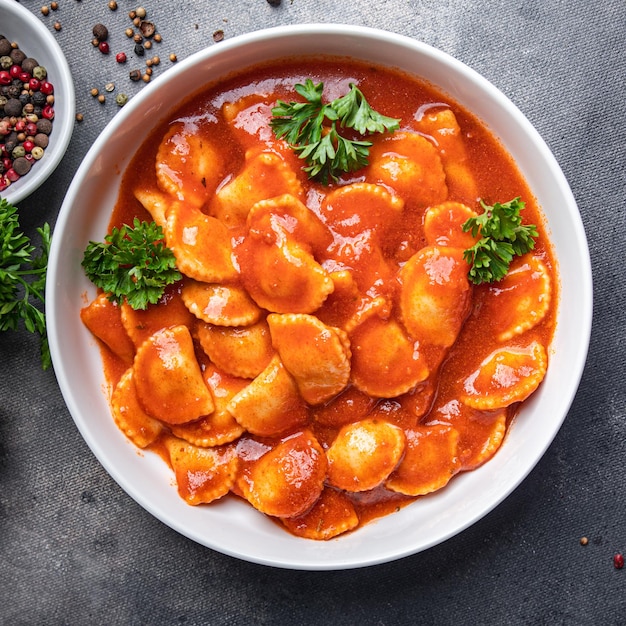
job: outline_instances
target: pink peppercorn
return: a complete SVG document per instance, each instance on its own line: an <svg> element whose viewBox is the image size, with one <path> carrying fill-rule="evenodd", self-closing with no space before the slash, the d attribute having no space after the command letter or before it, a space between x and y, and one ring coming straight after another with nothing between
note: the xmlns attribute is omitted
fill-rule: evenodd
<svg viewBox="0 0 626 626"><path fill-rule="evenodd" d="M18 78L22 70L20 65L14 64L9 69L9 73L12 78Z"/></svg>
<svg viewBox="0 0 626 626"><path fill-rule="evenodd" d="M40 85L40 91L46 95L51 95L54 91L53 85L50 82L46 81L42 81Z"/></svg>
<svg viewBox="0 0 626 626"><path fill-rule="evenodd" d="M121 64L125 63L127 61L127 57L125 53L124 52L120 52L116 54L116 61Z"/></svg>
<svg viewBox="0 0 626 626"><path fill-rule="evenodd" d="M35 78L30 78L28 82L29 86L29 89L33 91L37 91L39 90L41 85L41 81Z"/></svg>
<svg viewBox="0 0 626 626"><path fill-rule="evenodd" d="M624 558L622 554L618 553L614 555L613 560L614 565L615 569L622 569L624 566Z"/></svg>
<svg viewBox="0 0 626 626"><path fill-rule="evenodd" d="M24 149L27 153L31 152L35 145L33 141L27 140L25 141L24 141L22 145Z"/></svg>
<svg viewBox="0 0 626 626"><path fill-rule="evenodd" d="M12 80L12 79L9 72L7 71L0 71L0 85L7 85L11 84Z"/></svg>
<svg viewBox="0 0 626 626"><path fill-rule="evenodd" d="M11 167L6 172L6 176L9 181L13 182L17 181L20 177L18 173Z"/></svg>
<svg viewBox="0 0 626 626"><path fill-rule="evenodd" d="M99 41L101 42L97 45L101 53L105 54L109 54L110 50L109 45L106 41Z"/></svg>
<svg viewBox="0 0 626 626"><path fill-rule="evenodd" d="M42 116L48 120L52 120L54 117L54 109L52 106L48 105L43 108L42 112Z"/></svg>

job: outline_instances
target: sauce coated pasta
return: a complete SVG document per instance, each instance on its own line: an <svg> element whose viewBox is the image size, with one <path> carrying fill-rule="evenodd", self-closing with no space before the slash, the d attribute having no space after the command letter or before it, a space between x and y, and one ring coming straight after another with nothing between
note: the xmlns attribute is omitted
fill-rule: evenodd
<svg viewBox="0 0 626 626"><path fill-rule="evenodd" d="M539 387L547 369L557 301L557 273L539 207L510 158L479 120L432 87L402 73L344 59L299 59L253 68L197 93L151 134L126 171L110 227L131 223L134 217L160 224L183 279L167 288L160 302L140 312L99 295L81 311L81 319L101 344L113 420L133 445L159 453L172 469L180 497L191 505L205 505L224 497L239 497L298 537L328 540L444 487L457 473L477 469L497 452L520 405ZM401 120L399 130L371 136L369 164L326 185L309 180L292 148L274 135L269 124L276 101L297 99L293 86L309 77L323 82L329 99L340 97L354 82L376 110ZM470 283L464 251L477 241L462 225L480 212L479 198L490 204L518 197L525 199L524 221L538 225L535 250L515 259L500 282L477 285Z"/></svg>

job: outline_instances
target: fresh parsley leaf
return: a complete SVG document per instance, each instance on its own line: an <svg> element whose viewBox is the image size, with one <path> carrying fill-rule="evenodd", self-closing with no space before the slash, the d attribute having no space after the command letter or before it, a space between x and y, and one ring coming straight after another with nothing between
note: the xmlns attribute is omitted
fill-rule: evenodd
<svg viewBox="0 0 626 626"><path fill-rule="evenodd" d="M162 228L153 222L142 222L136 217L132 226L124 225L120 228L114 227L110 234L106 235L104 243L90 241L85 251L82 265L88 278L106 293L111 301L120 303L125 301L134 309L146 309L148 304L156 304L164 292L166 286L179 280L183 277L177 269L174 254L164 243Z"/></svg>
<svg viewBox="0 0 626 626"><path fill-rule="evenodd" d="M323 82L315 85L311 79L306 79L304 84L295 84L295 91L307 101L287 103L279 99L272 111L273 119L269 122L277 138L286 140L306 163L304 170L309 177L327 185L331 180L337 181L340 174L355 171L368 164L369 148L372 145L370 141L349 139L338 133L337 126L353 129L362 136L369 134L395 130L399 128L399 120L385 116L372 109L359 89L351 83L349 93L328 104L323 104Z"/></svg>
<svg viewBox="0 0 626 626"><path fill-rule="evenodd" d="M368 133L382 133L386 131L394 131L399 129L399 120L397 119L385 116L372 109L362 93L354 84L350 84L350 91L345 95L333 101L331 106L336 112L341 122L341 126L355 129L359 134L364 135Z"/></svg>
<svg viewBox="0 0 626 626"><path fill-rule="evenodd" d="M520 256L534 249L536 237L538 233L535 225L523 225L521 215L526 203L518 197L503 204L499 203L489 206L479 200L484 212L480 215L469 219L461 226L464 232L470 231L473 237L481 236L474 246L464 251L464 258L471 266L468 274L469 280L475 284L500 281L507 274L511 262L515 256Z"/></svg>
<svg viewBox="0 0 626 626"><path fill-rule="evenodd" d="M48 223L36 230L41 238L42 246L39 256L33 256L35 249L30 240L20 229L17 208L0 198L0 331L17 330L22 322L27 331L40 335L41 362L43 369L49 369L51 362L44 313L46 273L51 240L50 228Z"/></svg>

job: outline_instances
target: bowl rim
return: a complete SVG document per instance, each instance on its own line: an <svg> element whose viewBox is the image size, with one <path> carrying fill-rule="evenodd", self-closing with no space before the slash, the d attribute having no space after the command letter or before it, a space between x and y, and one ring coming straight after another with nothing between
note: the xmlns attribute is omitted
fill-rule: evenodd
<svg viewBox="0 0 626 626"><path fill-rule="evenodd" d="M17 2L0 2L0 15L4 12L25 24L25 30L33 31L22 41L13 37L13 33L5 32L4 23L2 35L17 42L23 51L29 54L29 47L33 47L33 39L42 41L45 49L50 51L44 63L40 55L32 54L47 69L55 90L55 96L62 95L64 105L60 107L55 106L55 115L50 144L46 149L43 157L30 172L0 192L0 196L12 204L17 204L26 198L39 188L55 170L66 152L73 133L75 118L75 91L72 75L66 58L60 46L53 35L39 19L27 8Z"/></svg>
<svg viewBox="0 0 626 626"><path fill-rule="evenodd" d="M153 501L146 501L146 497L119 472L109 453L86 424L76 397L62 352L63 339L60 334L61 306L55 295L57 286L63 282L59 265L64 249L60 237L53 237L46 297L51 306L48 315L49 337L53 363L64 399L79 431L98 460L119 485L146 510L166 524L192 540L224 554L255 563L288 569L321 570L347 569L368 566L396 560L424 550L445 541L481 519L513 492L540 460L559 430L572 404L581 379L588 351L592 320L592 282L590 258L582 221L571 190L553 154L535 129L517 107L489 81L460 61L440 50L410 37L375 28L338 24L300 24L263 29L242 35L197 52L160 76L129 102L108 124L89 150L72 181L59 215L56 228L64 231L74 212L83 179L97 165L102 152L106 151L108 138L121 129L126 121L136 114L169 77L185 72L188 68L232 52L243 46L256 45L274 45L276 40L312 36L339 36L354 40L383 43L426 56L456 72L460 72L492 99L517 123L530 138L557 182L569 211L569 221L580 258L580 277L576 287L582 296L578 310L580 343L569 366L563 391L557 402L558 419L554 419L539 442L534 443L532 459L519 465L514 458L510 479L501 481L493 486L490 500L477 510L473 508L461 521L447 524L420 545L412 544L371 552L365 556L348 552L339 554L337 540L323 543L330 548L312 549L280 556L257 553L250 546L221 545L174 519ZM473 476L480 472L481 468L460 476L433 497L441 497L443 507L464 485L473 484ZM377 525L379 521L361 528L354 535L361 533L364 540L368 539L367 529ZM498 454L485 467L500 466ZM177 108L173 104L167 111Z"/></svg>

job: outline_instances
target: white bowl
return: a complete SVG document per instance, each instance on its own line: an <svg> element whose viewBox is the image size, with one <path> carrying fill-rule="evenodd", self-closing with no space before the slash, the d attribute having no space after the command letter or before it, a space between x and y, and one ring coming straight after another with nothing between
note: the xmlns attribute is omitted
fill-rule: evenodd
<svg viewBox="0 0 626 626"><path fill-rule="evenodd" d="M125 106L94 144L74 178L58 218L49 267L47 297L48 330L55 371L67 405L83 437L111 476L142 506L177 531L210 548L249 561L281 567L312 570L354 568L393 560L438 544L477 521L510 494L541 458L564 420L577 389L586 358L591 326L592 288L588 248L577 207L564 176L546 145L523 115L501 92L472 70L442 52L406 37L367 28L335 25L300 25L255 32L218 44L191 57L156 80ZM523 408L498 454L481 468L458 476L444 489L345 536L324 543L293 537L243 502L229 499L206 506L190 507L177 495L169 468L154 453L139 454L114 425L103 389L104 380L98 347L77 316L86 296L95 294L80 265L87 241L103 239L119 187L120 180L129 160L153 126L174 106L169 95L193 93L201 83L272 58L319 52L350 56L403 69L428 80L480 117L500 139L513 156L546 215L560 269L561 287L558 318L548 374L539 390Z"/></svg>
<svg viewBox="0 0 626 626"><path fill-rule="evenodd" d="M53 172L66 152L73 130L75 118L75 99L74 86L71 73L63 52L52 34L40 20L30 11L16 2L0 2L0 33L10 40L16 42L26 55L34 58L47 69L49 81L53 84L55 98L53 128L48 146L43 156L31 169L28 173L0 192L0 196L15 205L35 191Z"/></svg>

